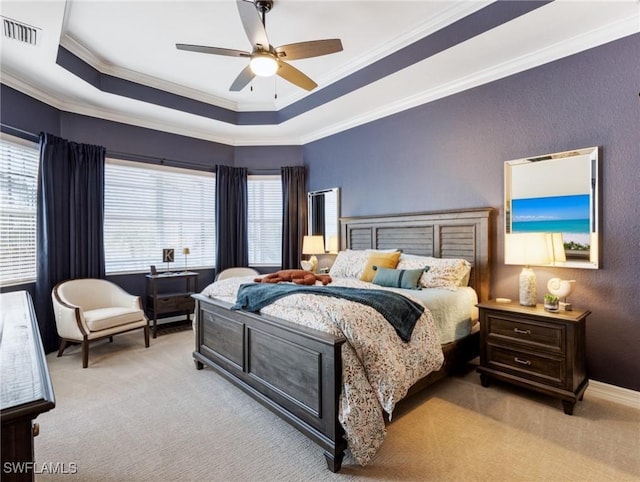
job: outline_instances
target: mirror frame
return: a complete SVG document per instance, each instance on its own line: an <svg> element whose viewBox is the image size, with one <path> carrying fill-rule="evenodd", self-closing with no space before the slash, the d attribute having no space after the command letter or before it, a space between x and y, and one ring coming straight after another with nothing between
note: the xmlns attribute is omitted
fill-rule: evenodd
<svg viewBox="0 0 640 482"><path fill-rule="evenodd" d="M335 252L339 251L340 247L340 228L339 224L340 212L340 187L326 189L308 192L307 199L308 203L307 207L308 213L308 234L310 235L319 234L314 232L313 227L313 212L312 207L314 198L319 196L328 197L335 197L335 220L333 216L330 220L325 219L324 223L325 227L325 233L334 234L337 238L337 244ZM325 252L332 252L330 244L330 236L325 236Z"/></svg>
<svg viewBox="0 0 640 482"><path fill-rule="evenodd" d="M580 256L581 250L566 250L566 261L556 261L542 266L550 266L572 268L598 269L600 262L600 200L599 163L598 146L528 158L506 161L504 168L504 242L505 264L512 264L507 261L508 235L513 232L531 232L536 230L531 228L514 230L512 224L514 199L526 200L528 203L520 203L527 217L535 216L550 221L546 226L539 221L538 227L552 227L556 211L545 211L544 204L553 198L566 198L565 208L573 205L569 197L580 202L580 209L583 213L588 209L588 231L576 234L565 236L564 248L568 248L567 241L589 246L588 256ZM574 220L583 226L587 218ZM557 230L541 228L539 232L551 232ZM562 220L555 219L555 223L559 225Z"/></svg>

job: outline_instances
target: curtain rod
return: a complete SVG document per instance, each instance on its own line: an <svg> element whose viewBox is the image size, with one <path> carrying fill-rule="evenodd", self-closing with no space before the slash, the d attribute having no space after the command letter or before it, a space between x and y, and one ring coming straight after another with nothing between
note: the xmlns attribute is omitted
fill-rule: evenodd
<svg viewBox="0 0 640 482"><path fill-rule="evenodd" d="M161 165L166 164L175 167L190 167L204 171L215 172L215 166L208 166L197 163L167 158L159 158L161 157L106 150L106 156L125 160L153 162ZM35 142L39 141L39 134L28 131L0 122L0 127L4 130L9 131L6 133L17 135L22 138L26 138ZM248 169L248 174L280 174L280 169Z"/></svg>
<svg viewBox="0 0 640 482"><path fill-rule="evenodd" d="M215 172L216 164L212 166L207 166L202 164L191 162L167 158L161 158L156 156L152 156L112 151L107 150L107 157L114 157L125 160L140 161L150 161L162 165L169 165L173 167L184 167L191 166L196 169L211 172ZM248 169L248 174L281 174L279 169Z"/></svg>
<svg viewBox="0 0 640 482"><path fill-rule="evenodd" d="M28 139L36 142L39 140L39 134L35 134L35 133L18 128L4 123L0 123L0 127L4 130L6 129L8 132L6 133L17 135L23 139L26 135Z"/></svg>
<svg viewBox="0 0 640 482"><path fill-rule="evenodd" d="M199 170L213 172L215 171L215 166L209 166L197 163L169 158L122 152L117 151L107 150L106 156L126 160L153 163L161 165L167 165L173 167L190 167Z"/></svg>

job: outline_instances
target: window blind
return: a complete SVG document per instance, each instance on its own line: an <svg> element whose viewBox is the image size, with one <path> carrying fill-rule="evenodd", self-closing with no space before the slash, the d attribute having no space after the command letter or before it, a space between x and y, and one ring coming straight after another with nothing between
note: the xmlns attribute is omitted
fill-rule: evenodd
<svg viewBox="0 0 640 482"><path fill-rule="evenodd" d="M0 285L4 286L34 282L36 278L36 224L37 202L37 180L39 161L39 149L38 144L3 134L0 138Z"/></svg>
<svg viewBox="0 0 640 482"><path fill-rule="evenodd" d="M105 252L106 270L107 274L148 271L150 265L155 265L159 271L169 269L173 271L187 269L212 268L215 263L215 177L213 173L108 159L105 166ZM168 265L163 263L162 252L164 248L174 248L175 262ZM191 253L185 258L181 251L187 246Z"/></svg>
<svg viewBox="0 0 640 482"><path fill-rule="evenodd" d="M254 266L281 266L282 234L282 184L280 175L265 176L261 175L248 175L248 231L249 265Z"/></svg>

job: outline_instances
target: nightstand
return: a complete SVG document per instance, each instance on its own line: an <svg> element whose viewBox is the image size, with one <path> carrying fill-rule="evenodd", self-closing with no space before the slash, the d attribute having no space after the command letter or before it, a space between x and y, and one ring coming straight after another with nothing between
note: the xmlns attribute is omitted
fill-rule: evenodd
<svg viewBox="0 0 640 482"><path fill-rule="evenodd" d="M198 291L198 273L194 272L178 272L176 273L169 272L152 275L147 273L146 277L146 299L147 312L153 314L152 321L152 334L155 339L157 335L157 323L158 315L172 313L182 313L186 314L186 321L190 323L190 316L195 308L195 300L190 296ZM165 283L171 286L172 291L159 292L161 288L159 288L159 283Z"/></svg>
<svg viewBox="0 0 640 482"><path fill-rule="evenodd" d="M480 366L476 369L480 374L482 386L488 387L491 379L504 381L561 399L565 413L571 416L576 401L581 400L588 385L585 364L585 323L590 311L565 311L554 313L545 311L541 304L534 307L527 307L514 303L500 303L490 301L478 304L480 323Z"/></svg>

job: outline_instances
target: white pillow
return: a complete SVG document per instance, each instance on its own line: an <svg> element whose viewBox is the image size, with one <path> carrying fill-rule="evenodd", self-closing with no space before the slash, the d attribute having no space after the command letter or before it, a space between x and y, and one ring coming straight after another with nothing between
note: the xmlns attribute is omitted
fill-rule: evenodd
<svg viewBox="0 0 640 482"><path fill-rule="evenodd" d="M369 252L364 250L347 250L339 252L329 272L330 276L334 277L351 278L359 278L361 275L368 260Z"/></svg>
<svg viewBox="0 0 640 482"><path fill-rule="evenodd" d="M428 266L429 270L423 274L420 280L421 285L426 288L442 288L455 291L458 286L466 286L470 272L471 266L469 262L463 259L451 258L439 258L402 254L396 269L421 269Z"/></svg>

